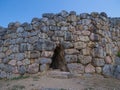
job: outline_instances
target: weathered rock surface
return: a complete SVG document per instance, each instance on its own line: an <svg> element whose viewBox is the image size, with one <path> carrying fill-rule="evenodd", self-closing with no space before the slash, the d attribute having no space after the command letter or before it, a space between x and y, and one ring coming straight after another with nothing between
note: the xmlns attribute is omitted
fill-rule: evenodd
<svg viewBox="0 0 120 90"><path fill-rule="evenodd" d="M48 70L52 64L56 64L58 65L53 65L59 69L60 69L64 71L68 69L71 73L84 74L85 72L87 76L88 73L95 73L102 74L106 76L111 76L120 79L120 54L119 48L120 44L120 18L112 18L108 17L106 13L102 12L101 13L93 12L91 14L85 13L83 13L79 15L74 11L72 11L68 12L64 10L57 14L51 13L46 13L42 15L42 18L33 18L30 24L26 22L22 24L18 22L13 22L9 23L7 28L0 27L0 78L9 78L15 74L19 74L23 75L26 73L35 74L33 73L43 72ZM62 46L62 50L61 52L57 46L61 45ZM55 59L52 58L55 57Z"/></svg>
<svg viewBox="0 0 120 90"><path fill-rule="evenodd" d="M84 66L82 64L72 63L70 64L67 65L67 66L69 70L71 73L80 74L84 73Z"/></svg>

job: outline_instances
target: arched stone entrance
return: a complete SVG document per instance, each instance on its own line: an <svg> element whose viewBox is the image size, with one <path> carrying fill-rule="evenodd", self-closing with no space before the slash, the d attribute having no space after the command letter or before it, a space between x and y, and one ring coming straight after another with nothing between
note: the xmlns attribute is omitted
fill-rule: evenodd
<svg viewBox="0 0 120 90"><path fill-rule="evenodd" d="M64 49L63 45L59 44L58 44L55 49L54 52L52 59L52 64L51 62L50 68L55 69L60 69L62 71L68 71L67 66L67 64L64 57L65 53L64 55Z"/></svg>

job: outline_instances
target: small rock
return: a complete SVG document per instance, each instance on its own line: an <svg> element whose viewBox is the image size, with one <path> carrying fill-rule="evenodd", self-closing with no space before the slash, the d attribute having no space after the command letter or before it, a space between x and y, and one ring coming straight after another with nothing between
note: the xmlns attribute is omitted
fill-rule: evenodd
<svg viewBox="0 0 120 90"><path fill-rule="evenodd" d="M100 74L102 72L102 68L100 67L96 67L96 73Z"/></svg>
<svg viewBox="0 0 120 90"><path fill-rule="evenodd" d="M19 66L23 65L22 61L17 61L17 66Z"/></svg>
<svg viewBox="0 0 120 90"><path fill-rule="evenodd" d="M107 17L107 14L104 12L102 12L99 14L105 17Z"/></svg>
<svg viewBox="0 0 120 90"><path fill-rule="evenodd" d="M90 38L91 41L99 41L100 40L100 36L97 34L91 33Z"/></svg>
<svg viewBox="0 0 120 90"><path fill-rule="evenodd" d="M82 52L84 56L89 56L90 54L90 48L85 48L81 50L83 51Z"/></svg>
<svg viewBox="0 0 120 90"><path fill-rule="evenodd" d="M113 65L106 64L105 66L104 64L103 71L103 75L107 77L113 77L114 72L115 68Z"/></svg>
<svg viewBox="0 0 120 90"><path fill-rule="evenodd" d="M117 65L115 69L114 76L115 77L120 80L120 65Z"/></svg>
<svg viewBox="0 0 120 90"><path fill-rule="evenodd" d="M91 62L92 61L92 57L90 56L83 56L79 55L78 58L80 62L80 63L85 65Z"/></svg>
<svg viewBox="0 0 120 90"><path fill-rule="evenodd" d="M24 59L23 61L23 65L29 65L30 64L30 60L28 59Z"/></svg>
<svg viewBox="0 0 120 90"><path fill-rule="evenodd" d="M16 32L18 33L22 33L24 30L24 28L22 27L18 27Z"/></svg>
<svg viewBox="0 0 120 90"><path fill-rule="evenodd" d="M48 70L48 66L46 64L42 64L40 67L40 70L41 72L46 71Z"/></svg>
<svg viewBox="0 0 120 90"><path fill-rule="evenodd" d="M72 41L73 39L73 37L72 33L68 32L65 32L64 39L67 41Z"/></svg>
<svg viewBox="0 0 120 90"><path fill-rule="evenodd" d="M2 59L0 59L0 63L2 63Z"/></svg>
<svg viewBox="0 0 120 90"><path fill-rule="evenodd" d="M51 51L42 51L41 56L41 57L45 57L50 58L53 56L53 52Z"/></svg>
<svg viewBox="0 0 120 90"><path fill-rule="evenodd" d="M62 42L62 46L63 45L65 49L73 48L73 43L69 42Z"/></svg>
<svg viewBox="0 0 120 90"><path fill-rule="evenodd" d="M53 13L45 13L41 15L43 16L41 17L47 17L45 18L51 19L55 16L54 15Z"/></svg>
<svg viewBox="0 0 120 90"><path fill-rule="evenodd" d="M16 60L11 60L7 63L13 66L17 65L16 64Z"/></svg>
<svg viewBox="0 0 120 90"><path fill-rule="evenodd" d="M60 12L60 15L63 17L67 17L69 15L67 11L63 10Z"/></svg>
<svg viewBox="0 0 120 90"><path fill-rule="evenodd" d="M104 59L95 58L93 61L93 63L94 65L99 67L100 66L104 66L105 64L105 63Z"/></svg>
<svg viewBox="0 0 120 90"><path fill-rule="evenodd" d="M52 60L49 58L39 58L39 63L42 64L51 64Z"/></svg>
<svg viewBox="0 0 120 90"><path fill-rule="evenodd" d="M30 54L30 58L33 59L41 57L40 56L40 52L38 51L31 51Z"/></svg>
<svg viewBox="0 0 120 90"><path fill-rule="evenodd" d="M86 47L86 43L82 42L75 42L74 45L75 48L78 49L82 49Z"/></svg>
<svg viewBox="0 0 120 90"><path fill-rule="evenodd" d="M112 62L112 60L110 56L106 56L105 59L106 64L111 64Z"/></svg>
<svg viewBox="0 0 120 90"><path fill-rule="evenodd" d="M118 57L116 57L115 60L115 65L120 65L120 58Z"/></svg>
<svg viewBox="0 0 120 90"><path fill-rule="evenodd" d="M0 78L6 78L7 74L6 72L2 71L0 71Z"/></svg>
<svg viewBox="0 0 120 90"><path fill-rule="evenodd" d="M88 42L89 41L89 37L87 36L79 36L80 40L84 42Z"/></svg>
<svg viewBox="0 0 120 90"><path fill-rule="evenodd" d="M18 53L16 54L15 55L15 59L20 61L24 59L25 57L24 53Z"/></svg>
<svg viewBox="0 0 120 90"><path fill-rule="evenodd" d="M4 58L3 60L2 58L2 63L7 64L10 60L8 58Z"/></svg>
<svg viewBox="0 0 120 90"><path fill-rule="evenodd" d="M28 66L28 71L27 69L28 73L33 74L38 73L39 69L39 64L35 63L33 64L32 64Z"/></svg>
<svg viewBox="0 0 120 90"><path fill-rule="evenodd" d="M26 67L22 65L23 66L20 66L19 65L18 70L21 75L24 75L26 72Z"/></svg>
<svg viewBox="0 0 120 90"><path fill-rule="evenodd" d="M90 31L84 30L83 29L82 34L85 36L89 36L90 35Z"/></svg>
<svg viewBox="0 0 120 90"><path fill-rule="evenodd" d="M99 13L97 12L93 12L92 11L91 16L95 18L99 17Z"/></svg>
<svg viewBox="0 0 120 90"><path fill-rule="evenodd" d="M81 19L85 19L89 17L89 14L87 13L81 13L80 16Z"/></svg>
<svg viewBox="0 0 120 90"><path fill-rule="evenodd" d="M65 54L69 54L73 55L74 54L78 54L80 52L78 50L74 49L65 49Z"/></svg>
<svg viewBox="0 0 120 90"><path fill-rule="evenodd" d="M85 68L85 72L88 73L95 73L95 67L90 64L88 64Z"/></svg>
<svg viewBox="0 0 120 90"><path fill-rule="evenodd" d="M16 65L13 69L13 72L14 74L18 74L19 73L18 68Z"/></svg>
<svg viewBox="0 0 120 90"><path fill-rule="evenodd" d="M4 53L0 53L0 58L4 58L5 56L5 54Z"/></svg>

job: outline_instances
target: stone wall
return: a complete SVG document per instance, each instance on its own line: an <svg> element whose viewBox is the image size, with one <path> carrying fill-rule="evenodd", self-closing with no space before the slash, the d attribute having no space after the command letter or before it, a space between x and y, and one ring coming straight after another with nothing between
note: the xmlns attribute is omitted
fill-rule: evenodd
<svg viewBox="0 0 120 90"><path fill-rule="evenodd" d="M105 76L109 76L116 77L120 80L120 61L119 57L116 56L119 50L120 40L120 30L120 19L118 18L111 18L107 17L106 13L102 12L103 13L92 12L91 14L85 13L83 13L78 15L77 16L75 11L68 12L64 11L64 10L57 14L50 13L46 13L42 15L42 18L33 18L30 24L25 22L26 23L21 24L18 22L13 22L9 24L7 28L0 27L0 78L10 78L14 76L16 74L24 75L25 73L34 74L40 72L46 71L49 69L50 65L52 62L52 57L54 53L54 51L57 45L60 44L64 47L64 51L65 55L64 57L67 64L67 66L70 72L74 74L81 74L96 73L101 74Z"/></svg>

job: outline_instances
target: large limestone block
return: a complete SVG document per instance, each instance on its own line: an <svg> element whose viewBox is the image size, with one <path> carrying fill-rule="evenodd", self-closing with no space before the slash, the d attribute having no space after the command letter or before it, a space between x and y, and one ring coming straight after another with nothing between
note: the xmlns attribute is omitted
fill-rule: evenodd
<svg viewBox="0 0 120 90"><path fill-rule="evenodd" d="M86 43L82 42L75 42L74 45L75 48L78 49L82 49L86 47Z"/></svg>
<svg viewBox="0 0 120 90"><path fill-rule="evenodd" d="M72 63L77 62L77 55L67 55L66 54L65 59L67 63Z"/></svg>
<svg viewBox="0 0 120 90"><path fill-rule="evenodd" d="M35 63L33 64L32 64L28 66L28 71L27 69L28 73L33 74L38 73L39 69L39 64Z"/></svg>
<svg viewBox="0 0 120 90"><path fill-rule="evenodd" d="M35 43L34 46L35 51L36 50L43 51L44 50L49 51L53 51L55 48L55 43L49 40L40 39L40 40Z"/></svg>
<svg viewBox="0 0 120 90"><path fill-rule="evenodd" d="M94 67L95 66L99 67L100 66L104 66L105 64L105 63L104 59L96 58L93 60Z"/></svg>
<svg viewBox="0 0 120 90"><path fill-rule="evenodd" d="M84 73L84 66L82 64L72 63L71 64L67 64L67 66L70 72L74 74L80 74Z"/></svg>

